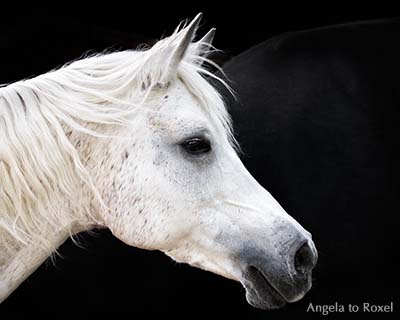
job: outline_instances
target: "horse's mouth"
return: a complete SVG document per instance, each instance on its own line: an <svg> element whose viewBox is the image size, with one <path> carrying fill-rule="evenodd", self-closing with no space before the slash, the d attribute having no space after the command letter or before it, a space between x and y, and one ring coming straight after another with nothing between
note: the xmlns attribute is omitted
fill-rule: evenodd
<svg viewBox="0 0 400 320"><path fill-rule="evenodd" d="M277 309L282 307L288 302L277 289L273 286L268 278L257 268L253 266L249 266L243 275L244 279L242 283L246 290L246 298L249 304L257 308L264 309Z"/></svg>

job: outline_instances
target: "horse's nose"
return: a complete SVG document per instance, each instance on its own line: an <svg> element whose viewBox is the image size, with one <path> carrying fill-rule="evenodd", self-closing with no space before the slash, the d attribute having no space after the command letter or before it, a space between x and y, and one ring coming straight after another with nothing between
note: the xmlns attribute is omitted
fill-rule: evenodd
<svg viewBox="0 0 400 320"><path fill-rule="evenodd" d="M249 302L259 306L275 304L280 305L284 302L295 302L302 298L308 291L311 287L312 283L311 273L317 262L317 252L314 244L311 238L307 234L299 233L293 238L293 229L289 229L292 231L291 236L285 238L293 240L289 244L281 246L277 251L275 245L271 248L266 244L265 246L251 247L244 248L241 252L239 256L243 264L243 274L244 282L242 282L246 288Z"/></svg>
<svg viewBox="0 0 400 320"><path fill-rule="evenodd" d="M308 241L302 243L297 250L294 257L294 268L297 274L301 276L301 275L305 275L309 273L315 266L317 261L317 254L315 249L313 245Z"/></svg>

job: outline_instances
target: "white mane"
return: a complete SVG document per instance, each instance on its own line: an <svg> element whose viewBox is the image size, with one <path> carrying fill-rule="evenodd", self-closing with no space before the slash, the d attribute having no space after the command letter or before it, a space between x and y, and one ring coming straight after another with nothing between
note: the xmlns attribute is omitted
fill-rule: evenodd
<svg viewBox="0 0 400 320"><path fill-rule="evenodd" d="M109 125L126 125L134 115L142 109L144 102L154 90L165 90L164 74L163 49L172 41L177 41L182 35L182 30L155 44L151 49L144 51L126 51L95 56L76 61L57 70L0 88L0 266L23 247L34 243L50 253L55 250L47 240L44 233L56 226L70 226L77 221L89 223L89 218L92 213L84 206L80 206L82 196L79 191L85 184L101 204L101 199L88 174L75 147L68 138L68 130L101 137L101 130L90 130L88 124ZM212 50L209 45L200 45L194 42L178 68L177 76L199 100L210 116L224 126L232 143L234 142L229 116L218 93L203 77L210 76L215 77L203 65L213 63L204 57L205 53ZM61 205L67 198L70 205L69 212L64 212L65 208Z"/></svg>

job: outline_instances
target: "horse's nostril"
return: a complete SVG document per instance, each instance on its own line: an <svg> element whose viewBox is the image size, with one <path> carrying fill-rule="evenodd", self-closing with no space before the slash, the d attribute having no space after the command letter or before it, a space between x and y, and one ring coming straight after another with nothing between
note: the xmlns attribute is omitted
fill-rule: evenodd
<svg viewBox="0 0 400 320"><path fill-rule="evenodd" d="M294 266L297 273L301 274L305 274L312 270L315 265L315 263L316 257L307 241L298 249L295 255L294 262Z"/></svg>

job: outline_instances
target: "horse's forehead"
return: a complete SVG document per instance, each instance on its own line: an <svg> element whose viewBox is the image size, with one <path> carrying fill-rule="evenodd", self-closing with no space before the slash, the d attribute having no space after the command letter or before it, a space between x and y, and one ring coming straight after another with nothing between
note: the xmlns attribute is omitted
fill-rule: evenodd
<svg viewBox="0 0 400 320"><path fill-rule="evenodd" d="M201 106L198 102L183 94L180 94L176 92L164 92L156 112L150 112L148 118L148 123L150 127L156 130L166 130L171 133L176 133L194 130L199 127L204 128L208 127L209 121L202 110Z"/></svg>
<svg viewBox="0 0 400 320"><path fill-rule="evenodd" d="M173 132L190 132L198 131L219 132L223 135L225 134L225 130L217 118L218 116L216 110L211 109L204 105L205 101L201 98L196 96L190 88L180 80L178 79L175 81L171 82L167 89L161 94L159 102L159 106L157 114L151 117L151 124L158 129L166 128Z"/></svg>
<svg viewBox="0 0 400 320"><path fill-rule="evenodd" d="M188 89L182 82L176 80L176 83L171 85L168 89L164 94L161 101L160 106L160 116L168 115L178 121L182 118L192 118L200 120L206 120L207 116L199 101Z"/></svg>
<svg viewBox="0 0 400 320"><path fill-rule="evenodd" d="M165 94L164 99L167 101L171 101L190 100L196 101L195 97L191 94L188 88L182 81L178 80L171 82L166 91L166 96Z"/></svg>

